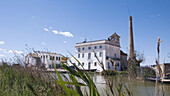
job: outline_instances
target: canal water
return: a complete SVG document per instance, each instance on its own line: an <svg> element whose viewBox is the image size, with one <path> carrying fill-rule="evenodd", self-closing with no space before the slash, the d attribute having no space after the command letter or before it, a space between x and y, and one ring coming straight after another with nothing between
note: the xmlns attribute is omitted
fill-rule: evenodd
<svg viewBox="0 0 170 96"><path fill-rule="evenodd" d="M109 80L108 79L113 83L113 89L116 90L117 90L118 85L121 84L124 86L125 86L130 90L133 95L134 96L155 96L155 82L142 80L138 80L126 77L127 76L105 76L97 74L90 74L91 78L93 78L94 83L96 84L97 88L99 91L99 92L102 96L106 96L106 89L109 93L110 91L108 84L105 83ZM166 84L158 83L157 89L159 90L157 91L159 95L157 96L170 96L170 84ZM68 76L68 74L64 74L62 75L66 75L67 78ZM82 80L78 79L78 81L82 82Z"/></svg>
<svg viewBox="0 0 170 96"><path fill-rule="evenodd" d="M155 82L142 80L137 80L130 78L122 76L105 76L94 74L93 73L92 77L100 93L104 96L106 95L105 92L105 90L110 90L108 84L107 86L106 82L108 79L109 78L113 84L113 88L116 90L119 84L123 84L121 85L128 87L130 91L131 91L134 96L155 96ZM157 96L170 96L170 84L164 84L158 83L158 86L157 87L158 91L157 91L159 95ZM163 92L162 90L163 88Z"/></svg>

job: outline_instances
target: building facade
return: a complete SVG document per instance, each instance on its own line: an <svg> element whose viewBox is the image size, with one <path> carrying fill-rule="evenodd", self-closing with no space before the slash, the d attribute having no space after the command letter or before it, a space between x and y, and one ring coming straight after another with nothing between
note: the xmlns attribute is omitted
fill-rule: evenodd
<svg viewBox="0 0 170 96"><path fill-rule="evenodd" d="M62 59L67 57L64 57L64 56L60 54L47 52L42 52L38 51L36 52L33 54L31 54L31 53L27 55L25 59L25 63L29 66L37 66L35 67L43 66L47 69L54 69L53 63L54 65L55 63L56 68L62 67L60 66L61 62L65 63L68 62Z"/></svg>
<svg viewBox="0 0 170 96"><path fill-rule="evenodd" d="M169 78L170 76L170 63L162 63L164 64L159 64L160 68L162 72L163 78L168 75ZM158 77L160 73L159 74L159 69L157 65L153 65L152 67L155 71L157 75Z"/></svg>
<svg viewBox="0 0 170 96"><path fill-rule="evenodd" d="M119 40L120 36L118 36L115 32L114 34L107 39L108 40L103 40L93 41L87 42L85 41L81 43L77 43L75 47L76 47L76 54L75 56L80 62L84 68L85 70L89 70L96 69L100 72L103 71L101 64L103 65L104 69L119 70L121 70L121 55L120 44ZM75 58L71 58L70 60L81 68L79 63L74 60L74 59Z"/></svg>

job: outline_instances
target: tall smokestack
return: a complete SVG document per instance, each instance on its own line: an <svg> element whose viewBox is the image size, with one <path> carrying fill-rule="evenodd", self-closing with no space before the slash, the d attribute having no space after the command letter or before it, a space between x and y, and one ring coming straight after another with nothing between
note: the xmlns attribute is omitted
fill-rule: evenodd
<svg viewBox="0 0 170 96"><path fill-rule="evenodd" d="M129 59L135 59L134 52L134 47L133 34L132 21L132 16L130 16L129 19Z"/></svg>

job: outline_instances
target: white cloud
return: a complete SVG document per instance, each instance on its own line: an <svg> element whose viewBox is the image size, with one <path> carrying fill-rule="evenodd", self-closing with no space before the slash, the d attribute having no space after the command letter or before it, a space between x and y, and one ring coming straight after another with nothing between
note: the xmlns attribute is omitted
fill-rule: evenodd
<svg viewBox="0 0 170 96"><path fill-rule="evenodd" d="M0 51L4 51L5 50L0 48Z"/></svg>
<svg viewBox="0 0 170 96"><path fill-rule="evenodd" d="M5 55L1 54L0 53L0 57L5 57Z"/></svg>
<svg viewBox="0 0 170 96"><path fill-rule="evenodd" d="M0 47L0 51L4 52L2 53L7 53L5 49L1 49Z"/></svg>
<svg viewBox="0 0 170 96"><path fill-rule="evenodd" d="M146 56L148 59L152 57L149 56Z"/></svg>
<svg viewBox="0 0 170 96"><path fill-rule="evenodd" d="M50 31L46 28L44 28L45 31Z"/></svg>
<svg viewBox="0 0 170 96"><path fill-rule="evenodd" d="M11 53L15 53L20 54L24 53L22 51L12 50L7 51L6 49L1 49L0 47L0 51L1 51L6 54Z"/></svg>
<svg viewBox="0 0 170 96"><path fill-rule="evenodd" d="M53 33L55 34L62 35L66 37L73 37L73 35L70 32L61 32L56 30L52 30L52 27L49 27L49 29L46 28L44 28L45 31L49 31L52 30ZM49 30L50 29L50 30Z"/></svg>
<svg viewBox="0 0 170 96"><path fill-rule="evenodd" d="M58 33L67 37L73 37L73 35L69 32L60 32Z"/></svg>
<svg viewBox="0 0 170 96"><path fill-rule="evenodd" d="M9 50L8 53L13 53L20 54L24 53L21 51L13 50Z"/></svg>
<svg viewBox="0 0 170 96"><path fill-rule="evenodd" d="M68 42L64 41L62 42L66 43Z"/></svg>
<svg viewBox="0 0 170 96"><path fill-rule="evenodd" d="M73 35L69 32L59 32L56 30L51 31L55 34L59 34L67 37L73 37Z"/></svg>
<svg viewBox="0 0 170 96"><path fill-rule="evenodd" d="M35 16L31 16L31 18L35 18Z"/></svg>
<svg viewBox="0 0 170 96"><path fill-rule="evenodd" d="M152 18L159 17L160 16L159 12L158 14L151 14L150 17Z"/></svg>
<svg viewBox="0 0 170 96"><path fill-rule="evenodd" d="M52 31L52 27L48 27L51 29Z"/></svg>
<svg viewBox="0 0 170 96"><path fill-rule="evenodd" d="M51 31L55 34L59 34L60 33L56 30Z"/></svg>
<svg viewBox="0 0 170 96"><path fill-rule="evenodd" d="M4 41L0 41L0 44L5 44L5 42Z"/></svg>
<svg viewBox="0 0 170 96"><path fill-rule="evenodd" d="M40 43L43 45L47 45L47 43L43 42Z"/></svg>

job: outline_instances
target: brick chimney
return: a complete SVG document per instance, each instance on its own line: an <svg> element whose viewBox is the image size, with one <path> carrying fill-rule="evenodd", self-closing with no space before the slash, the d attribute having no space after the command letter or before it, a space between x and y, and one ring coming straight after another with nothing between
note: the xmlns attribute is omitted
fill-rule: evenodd
<svg viewBox="0 0 170 96"><path fill-rule="evenodd" d="M132 20L132 16L130 16L129 19L129 59L131 59L135 60L134 47L133 34Z"/></svg>

